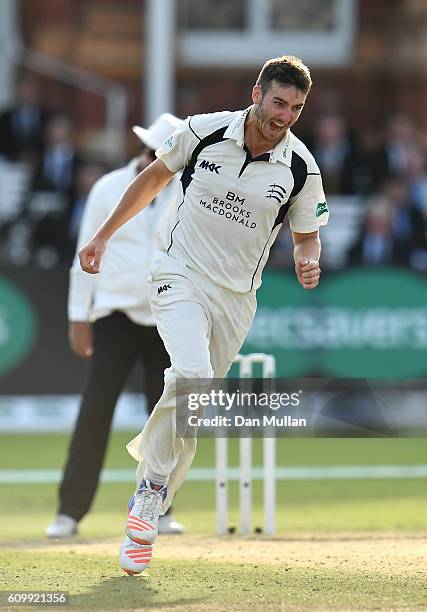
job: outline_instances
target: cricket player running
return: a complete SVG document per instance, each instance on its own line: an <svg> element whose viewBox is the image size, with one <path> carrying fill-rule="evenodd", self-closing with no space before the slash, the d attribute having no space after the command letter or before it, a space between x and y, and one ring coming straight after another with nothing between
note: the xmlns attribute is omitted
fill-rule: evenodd
<svg viewBox="0 0 427 612"><path fill-rule="evenodd" d="M196 439L176 436L176 381L221 378L225 377L249 330L256 310L256 294L270 249L287 214L292 232L296 275L303 288L312 289L319 285L320 226L327 223L328 213L319 170L307 147L289 130L299 118L311 87L310 72L301 60L290 55L266 61L252 90L252 106L241 111L196 115L187 119L156 153L158 159L139 174L126 190L116 207L91 240L80 252L81 267L85 272L97 274L108 241L117 229L148 205L177 172L183 171L177 202L166 211L158 237L159 249L154 256L149 275L150 301L158 329L171 360L171 367L165 371L164 390L142 432L127 445L128 451L138 461L136 490L130 501L125 537L120 554L121 566L128 573L141 573L149 564L158 529L158 517L166 511L192 463L196 448Z"/></svg>

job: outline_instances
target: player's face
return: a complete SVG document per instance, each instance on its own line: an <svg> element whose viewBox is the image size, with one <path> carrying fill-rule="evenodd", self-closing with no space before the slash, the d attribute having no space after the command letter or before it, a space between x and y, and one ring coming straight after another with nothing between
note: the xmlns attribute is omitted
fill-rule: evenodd
<svg viewBox="0 0 427 612"><path fill-rule="evenodd" d="M260 86L255 85L252 95L254 106L257 128L265 140L277 143L282 139L288 129L295 124L299 117L304 105L307 95L303 92L292 85L281 85L274 80L268 90L263 97Z"/></svg>

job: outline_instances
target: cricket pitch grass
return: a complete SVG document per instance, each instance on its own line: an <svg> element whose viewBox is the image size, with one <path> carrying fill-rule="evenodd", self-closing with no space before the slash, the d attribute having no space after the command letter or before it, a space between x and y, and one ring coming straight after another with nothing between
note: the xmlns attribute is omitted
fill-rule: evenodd
<svg viewBox="0 0 427 612"><path fill-rule="evenodd" d="M427 610L427 538L416 534L374 533L308 534L274 538L260 537L256 538L187 536L183 537L165 536L159 538L152 563L143 574L133 578L122 573L118 567L117 556L120 540L97 541L49 542L18 543L12 546L5 541L1 551L3 606L9 591L68 591L71 601L67 609L102 610L172 610L176 611L275 610L353 610L357 609L394 610Z"/></svg>

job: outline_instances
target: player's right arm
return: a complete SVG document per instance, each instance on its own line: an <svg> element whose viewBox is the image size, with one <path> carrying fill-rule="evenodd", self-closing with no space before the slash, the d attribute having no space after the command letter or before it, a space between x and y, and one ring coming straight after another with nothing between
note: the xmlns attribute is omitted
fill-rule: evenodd
<svg viewBox="0 0 427 612"><path fill-rule="evenodd" d="M117 205L92 238L79 252L80 265L83 271L93 274L99 273L100 263L108 241L115 232L125 223L146 207L169 182L175 173L169 170L162 160L157 159L134 179L125 191Z"/></svg>

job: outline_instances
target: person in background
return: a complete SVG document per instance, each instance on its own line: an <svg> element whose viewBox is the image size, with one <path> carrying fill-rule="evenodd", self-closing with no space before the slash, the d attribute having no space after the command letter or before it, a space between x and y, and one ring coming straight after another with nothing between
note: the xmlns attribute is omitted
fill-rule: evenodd
<svg viewBox="0 0 427 612"><path fill-rule="evenodd" d="M322 173L325 191L329 194L353 195L365 192L369 184L369 179L367 167L359 146L354 141L349 132L344 117L336 113L329 113L322 116L316 121L314 137L310 147Z"/></svg>
<svg viewBox="0 0 427 612"><path fill-rule="evenodd" d="M396 261L398 254L396 253L397 247L393 234L392 223L392 210L388 205L384 198L374 198L368 208L365 220L362 226L361 231L357 239L348 252L347 263L354 266L382 266L390 265Z"/></svg>
<svg viewBox="0 0 427 612"><path fill-rule="evenodd" d="M13 106L3 111L0 115L0 155L10 161L17 162L26 162L35 166L40 158L44 147L45 129L49 118L49 114L40 101L40 88L35 76L25 71L19 76L16 89L16 100Z"/></svg>
<svg viewBox="0 0 427 612"><path fill-rule="evenodd" d="M68 228L71 212L76 194L77 175L82 162L75 145L73 123L68 116L60 114L53 117L49 122L46 129L46 145L41 159L35 171L28 201L25 206L25 214L30 223L32 236L31 247L35 255L35 262L42 267L50 268L56 265L60 260L65 261L69 255L68 244Z"/></svg>
<svg viewBox="0 0 427 612"><path fill-rule="evenodd" d="M415 208L422 212L426 221L427 221L427 156L424 150L420 148L416 148L411 153L408 160L407 177L409 189L409 196Z"/></svg>
<svg viewBox="0 0 427 612"><path fill-rule="evenodd" d="M394 237L398 246L398 251L402 260L396 262L425 272L427 268L427 232L426 234L427 221L422 212L411 199L408 182L405 180L396 177L388 180L384 186L383 191L389 202L393 210L393 215L392 220Z"/></svg>
<svg viewBox="0 0 427 612"><path fill-rule="evenodd" d="M373 197L359 236L348 255L348 263L352 265L395 265L416 267L415 262L421 260L426 249L425 229L426 223L422 214L412 203L409 197L407 184L399 178L390 178L384 184L380 193Z"/></svg>
<svg viewBox="0 0 427 612"><path fill-rule="evenodd" d="M372 155L370 163L372 192L379 191L386 180L393 177L403 178L406 176L409 169L411 157L413 152L418 146L416 129L411 117L403 113L396 112L389 117L386 127L385 137L383 142Z"/></svg>
<svg viewBox="0 0 427 612"><path fill-rule="evenodd" d="M142 362L145 370L145 390L150 414L162 392L164 370L170 365L167 353L158 334L148 299L148 271L155 248L155 237L159 220L170 203L175 201L177 189L177 177L151 203L144 212L121 229L112 240L99 277L85 274L80 268L77 255L71 269L68 308L70 346L77 356L90 359L88 376L82 396L79 414L70 445L67 461L59 489L59 505L57 517L46 529L46 536L54 538L64 538L76 535L79 523L89 510L95 495L103 462L116 403L136 362ZM95 184L87 200L78 239L78 249L89 240L113 209L125 189L138 174L154 160L154 153L182 122L171 114L164 113L147 129L136 126L132 129L142 142L141 154L130 161L128 165L106 175ZM181 533L183 529L170 512L163 516L159 525L159 533Z"/></svg>
<svg viewBox="0 0 427 612"><path fill-rule="evenodd" d="M73 124L71 120L67 115L59 114L51 118L46 128L46 144L42 158L39 166L36 170L34 178L33 190L44 191L54 191L63 193L69 195L72 191L74 187L75 177L79 159L77 152L73 134L74 134Z"/></svg>

